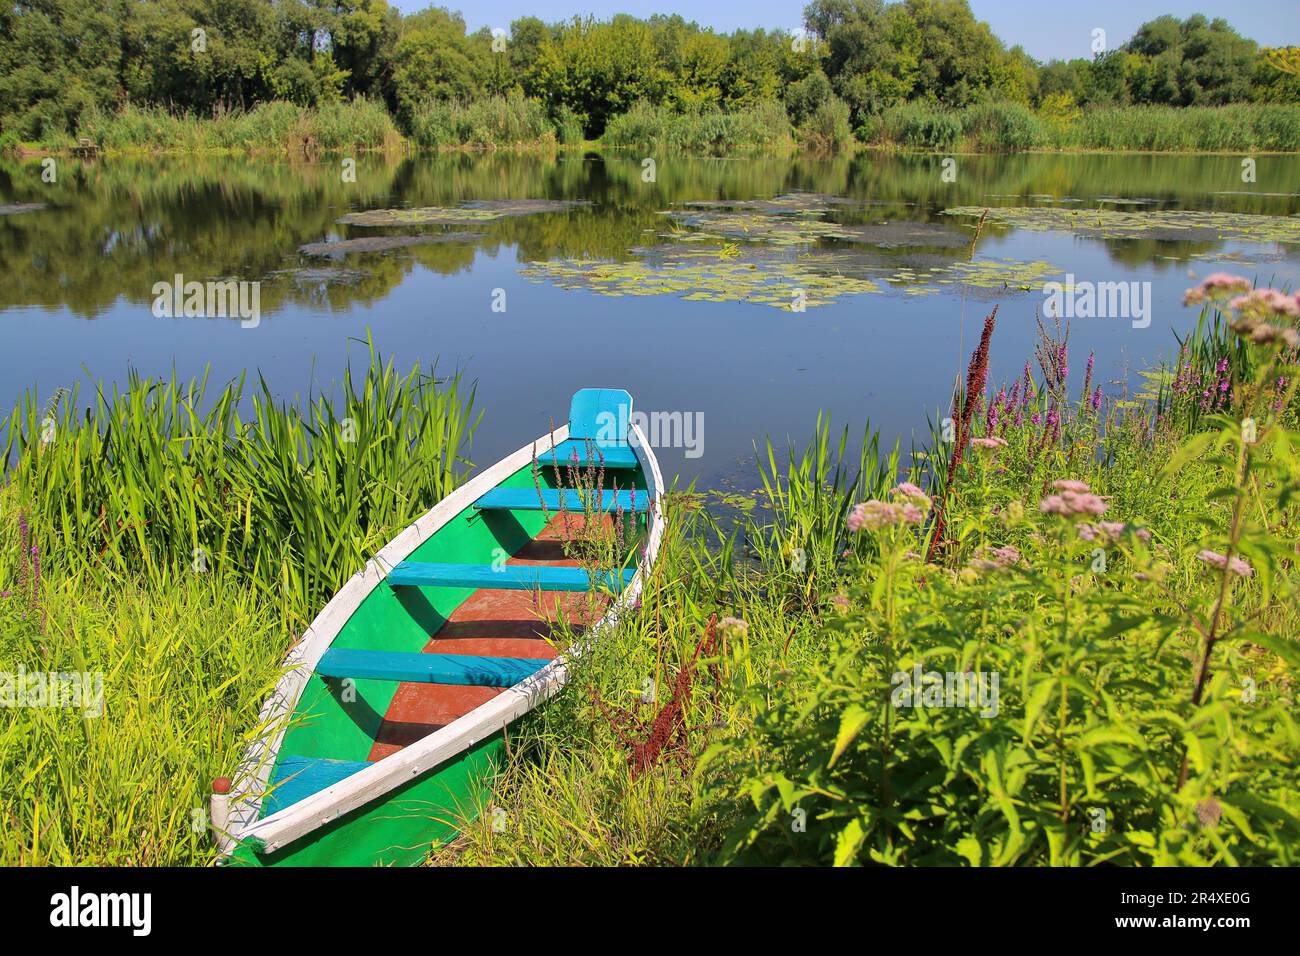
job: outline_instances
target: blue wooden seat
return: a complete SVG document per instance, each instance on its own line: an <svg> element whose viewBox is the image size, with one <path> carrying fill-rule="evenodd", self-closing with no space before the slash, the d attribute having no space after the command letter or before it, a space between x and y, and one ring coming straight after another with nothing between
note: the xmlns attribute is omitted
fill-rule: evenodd
<svg viewBox="0 0 1300 956"><path fill-rule="evenodd" d="M564 509L574 514L582 514L584 510L584 493L574 489L542 489L526 488L494 488L475 501L475 506L481 510L560 511L563 500ZM596 502L594 492L586 495L595 511L613 512L620 508L626 512L647 512L649 500L646 491L602 490L600 494L600 500Z"/></svg>
<svg viewBox="0 0 1300 956"><path fill-rule="evenodd" d="M579 439L570 439L557 444L553 451L541 452L537 457L539 464L552 468L557 462L561 468L575 464L573 453L577 453L576 465L585 468L599 468L603 462L604 467L611 470L636 468L639 463L635 452L631 446L625 443L607 444Z"/></svg>
<svg viewBox="0 0 1300 956"><path fill-rule="evenodd" d="M509 687L526 678L549 662L545 659L533 659L454 654L420 653L337 648L329 648L316 666L316 673L323 677L385 680L437 684Z"/></svg>
<svg viewBox="0 0 1300 956"><path fill-rule="evenodd" d="M466 588L487 588L509 590L588 591L593 589L593 581L584 569L573 567L518 565L483 565L403 561L386 576L390 586L432 586ZM595 587L620 591L629 584L634 574L631 568L617 573L601 572L596 575Z"/></svg>
<svg viewBox="0 0 1300 956"><path fill-rule="evenodd" d="M261 812L264 817L299 802L371 765L362 761L349 761L281 754L268 782L274 786L264 798Z"/></svg>

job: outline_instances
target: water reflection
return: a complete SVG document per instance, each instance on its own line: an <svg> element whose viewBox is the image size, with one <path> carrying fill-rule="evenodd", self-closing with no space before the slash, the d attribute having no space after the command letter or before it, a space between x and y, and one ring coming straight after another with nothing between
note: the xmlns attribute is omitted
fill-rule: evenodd
<svg viewBox="0 0 1300 956"><path fill-rule="evenodd" d="M119 299L144 303L154 282L177 273L196 278L232 276L264 280L263 310L272 314L290 301L336 311L379 302L417 266L448 276L470 268L477 248L494 255L503 247L515 247L522 261L565 258L624 260L668 228L664 213L670 209L690 224L681 204L707 201L742 202L804 191L859 200L863 206L831 209L829 221L851 224L918 222L937 230L972 228L942 215L944 209L959 206L1022 206L1074 200L1087 209L1119 199L1144 201L1122 209L1198 209L1292 217L1300 208L1300 197L1279 187L1300 182L1300 157L1260 157L1255 191L1242 189L1236 157L1039 155L957 157L956 182L943 182L942 158L868 154L825 159L789 156L737 161L666 156L657 163L657 182L644 182L640 157L621 155L455 155L359 159L355 182L347 182L338 162L295 163L223 158L114 159L90 163L60 159L58 182L43 183L39 162L0 162L0 201L9 206L44 203L46 207L0 215L0 309L21 306L61 307L88 319L101 314ZM586 200L590 206L475 224L476 238L403 247L395 254L348 254L344 271L334 275L298 252L303 245L376 236L374 227L336 224L349 211L402 206L449 206L484 198ZM1136 236L1096 238L1121 265L1151 264L1159 268L1224 249L1226 240L1172 241ZM426 234L453 227L401 226L380 231L390 235ZM912 243L881 237L883 248L931 245L921 234ZM982 241L1011 230L1005 223L993 222ZM1275 248L1262 253L1277 258L1287 253ZM742 238L734 227L725 238Z"/></svg>

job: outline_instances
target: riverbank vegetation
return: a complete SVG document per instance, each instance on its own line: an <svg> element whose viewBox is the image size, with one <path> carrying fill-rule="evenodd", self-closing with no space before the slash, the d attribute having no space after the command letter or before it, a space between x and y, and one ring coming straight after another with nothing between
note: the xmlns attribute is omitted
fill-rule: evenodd
<svg viewBox="0 0 1300 956"><path fill-rule="evenodd" d="M869 443L861 460L846 461L821 422L814 443L782 465L770 449L762 461L763 490L733 532L709 518L698 495L675 496L669 544L642 608L581 666L564 698L525 719L513 736L514 757L484 815L435 861L498 864L1292 865L1300 829L1300 733L1296 728L1295 488L1297 299L1272 293L1246 294L1247 281L1214 276L1192 296L1243 297L1224 315L1209 309L1168 370L1128 394L1107 394L1090 358L1071 373L1067 331L1046 331L1018 381L985 387L995 322L991 315L950 416L904 476ZM668 751L650 772L632 766L630 747L666 712L689 740L689 755ZM640 736L610 717L610 700L633 713Z"/></svg>
<svg viewBox="0 0 1300 956"><path fill-rule="evenodd" d="M533 148L601 139L613 146L749 153L797 144L828 151L865 143L931 149L1295 150L1300 81L1295 48L1260 48L1221 19L1158 17L1126 40L1101 38L1092 59L1040 62L1018 47L1007 48L962 0L863 0L850 4L814 0L788 32L757 29L718 33L675 16L580 18L549 24L528 16L500 29L469 32L461 15L437 7L404 16L381 0L345 4L256 0L234 6L204 0L94 3L72 0L56 6L20 5L0 11L0 58L11 66L0 79L0 147L65 148L84 137L111 151L391 149L402 141L424 148Z"/></svg>
<svg viewBox="0 0 1300 956"><path fill-rule="evenodd" d="M593 652L576 661L567 691L511 728L508 765L483 806L465 808L465 835L430 854L433 864L715 863L902 864L1295 864L1300 835L1300 738L1295 705L1297 418L1300 298L1215 274L1187 294L1203 317L1166 366L1118 387L1069 347L1068 328L1045 328L1015 382L987 381L998 310L988 317L963 382L923 448L885 450L869 426L856 452L822 420L805 449L763 448L754 495L675 489L668 495L665 549L638 604ZM203 829L201 788L239 753L293 634L381 542L461 480L474 400L455 379L398 375L375 356L336 406L320 398L287 407L253 395L253 416L240 418L239 385L206 395L202 386L134 378L123 391L25 402L6 421L7 479L0 491L0 632L5 659L35 671L103 672L103 714L35 707L8 710L0 741L6 827L3 862L204 863L212 857Z"/></svg>

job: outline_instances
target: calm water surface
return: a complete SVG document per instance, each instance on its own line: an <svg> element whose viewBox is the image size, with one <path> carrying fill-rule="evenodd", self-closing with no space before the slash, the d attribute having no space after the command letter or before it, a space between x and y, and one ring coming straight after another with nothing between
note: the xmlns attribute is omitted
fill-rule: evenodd
<svg viewBox="0 0 1300 956"><path fill-rule="evenodd" d="M534 437L552 416L562 422L573 390L591 384L625 386L641 409L702 416L702 445L660 451L664 471L710 486L733 479L748 483L755 439L806 439L821 409L859 435L866 421L906 447L944 403L989 310L999 304L991 379L1012 378L1031 352L1044 279L1151 283L1150 326L1136 329L1129 318L1076 318L1071 325L1071 366L1079 388L1086 354L1095 349L1100 378L1112 396L1170 353L1197 316L1180 305L1190 275L1230 268L1275 285L1300 286L1300 243L1286 238L1300 210L1300 157L1257 157L1255 183L1242 183L1241 157L1077 156L956 157L956 182L944 182L942 157L658 159L655 182L644 182L641 156L564 154L558 157L461 155L358 161L355 182L345 182L336 158L310 164L238 159L60 160L57 183L43 183L39 163L0 163L0 205L40 203L44 208L0 214L0 401L9 406L29 387L45 396L86 376L120 382L129 370L226 378L257 369L283 398L330 388L367 335L403 369L418 361L475 378L485 415L472 456L485 465ZM235 318L159 318L152 311L153 285L179 274L191 281L225 277L261 282L261 323L247 329ZM583 200L583 205L464 224L368 227L335 223L348 212L507 199ZM304 244L373 236L439 235L473 233L452 241L322 258L300 253ZM794 303L781 268L826 279L802 313L777 307ZM1003 207L1080 211L1074 222L997 219ZM1244 228L1223 230L1225 219L1188 217L1148 229L1147 212L1230 212ZM993 208L972 253L975 217L944 214L955 207ZM690 285L712 262L734 271L702 292ZM567 281L556 263L578 272L608 262L605 281ZM645 276L672 275L679 286L649 295ZM1119 225L1092 212L1137 214ZM752 202L793 195L775 206Z"/></svg>

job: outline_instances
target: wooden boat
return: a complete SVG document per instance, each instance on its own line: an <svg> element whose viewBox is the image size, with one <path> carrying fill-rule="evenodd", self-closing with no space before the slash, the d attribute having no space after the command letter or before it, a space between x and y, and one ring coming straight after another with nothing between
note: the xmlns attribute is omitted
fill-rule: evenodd
<svg viewBox="0 0 1300 956"><path fill-rule="evenodd" d="M573 397L569 422L483 471L400 533L330 600L290 652L284 675L260 712L260 733L231 779L215 782L210 814L223 863L239 865L415 865L425 860L433 843L451 839L482 807L503 750L503 728L562 688L572 661L635 600L658 551L662 528L659 505L663 482L653 452L631 419L631 396L620 389L582 389ZM606 570L578 566L566 537L585 522L624 523L627 558ZM586 608L581 636L562 653L546 638L557 615L571 621Z"/></svg>

